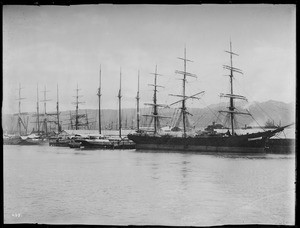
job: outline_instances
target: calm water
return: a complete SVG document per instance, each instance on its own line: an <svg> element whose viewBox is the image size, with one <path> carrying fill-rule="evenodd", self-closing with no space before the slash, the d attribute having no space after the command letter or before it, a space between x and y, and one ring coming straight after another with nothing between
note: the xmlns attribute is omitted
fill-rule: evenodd
<svg viewBox="0 0 300 228"><path fill-rule="evenodd" d="M295 192L295 155L267 155L215 154L175 153L141 152L133 150L84 150L52 147L46 146L4 146L4 223L86 224L143 225L191 225L196 226L230 224L294 224Z"/></svg>

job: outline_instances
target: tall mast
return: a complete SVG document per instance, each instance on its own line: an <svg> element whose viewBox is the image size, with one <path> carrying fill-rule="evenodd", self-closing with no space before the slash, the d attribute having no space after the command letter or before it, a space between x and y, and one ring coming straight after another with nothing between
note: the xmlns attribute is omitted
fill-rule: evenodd
<svg viewBox="0 0 300 228"><path fill-rule="evenodd" d="M40 134L40 130L39 115L39 97L38 84L37 85L37 124L38 134Z"/></svg>
<svg viewBox="0 0 300 228"><path fill-rule="evenodd" d="M87 113L87 109L86 111L86 126L87 130L91 130L89 128L89 122Z"/></svg>
<svg viewBox="0 0 300 228"><path fill-rule="evenodd" d="M160 126L159 118L170 118L168 117L162 116L158 114L158 107L166 107L166 105L158 104L157 103L157 87L165 88L163 86L157 85L157 76L162 76L162 75L157 73L157 66L156 64L155 73L150 73L154 75L154 84L149 84L149 85L154 87L153 102L154 103L145 103L145 105L149 105L153 106L153 111L151 115L142 115L145 116L150 116L151 118L151 123L154 119L154 134L157 134L157 131Z"/></svg>
<svg viewBox="0 0 300 228"><path fill-rule="evenodd" d="M158 114L157 109L157 74L158 76L157 71L157 65L156 65L154 81L154 92L153 101L154 107L153 105L154 111L153 110L154 120L154 134L158 133L157 132L157 125L159 122L158 118L157 117Z"/></svg>
<svg viewBox="0 0 300 228"><path fill-rule="evenodd" d="M41 101L44 102L44 124L43 122L44 126L44 127L46 135L47 135L47 120L48 122L47 118L46 103L48 101L50 101L46 99L46 93L50 91L48 91L46 90L46 86L44 86L44 91L42 91L44 94L44 100Z"/></svg>
<svg viewBox="0 0 300 228"><path fill-rule="evenodd" d="M17 101L18 99L18 124L17 122L18 127L19 135L21 135L21 125L23 125L26 132L27 135L27 127L26 129L25 125L22 120L21 115L22 115L21 110L21 100L25 99L26 98L22 98L21 95L21 85L19 82L19 95Z"/></svg>
<svg viewBox="0 0 300 228"><path fill-rule="evenodd" d="M232 48L231 39L230 42L230 94L233 95L233 70L232 66L233 68L232 59ZM232 134L234 134L234 116L233 112L230 113L231 124ZM234 111L235 107L234 106L233 98L231 95L230 99L230 103L229 110L232 111Z"/></svg>
<svg viewBox="0 0 300 228"><path fill-rule="evenodd" d="M238 114L251 115L250 113L240 112L235 111L234 100L235 99L240 99L245 100L247 101L246 97L239 95L234 94L233 91L233 79L234 77L233 72L240 73L238 74L243 74L242 70L241 70L237 68L233 67L233 63L232 59L233 55L239 56L235 53L232 50L232 44L230 39L230 50L228 51L224 51L230 54L230 66L226 65L223 65L223 68L227 70L229 70L230 74L228 75L230 78L230 93L228 94L223 94L223 93L219 96L229 98L229 108L228 106L229 111L218 111L220 112L224 112L228 114L229 114L230 118L231 128L231 132L233 136L235 132L234 127L234 115Z"/></svg>
<svg viewBox="0 0 300 228"><path fill-rule="evenodd" d="M76 93L76 97L75 95L76 100L77 101L72 103L75 104L76 108L75 113L75 129L78 130L79 128L80 123L79 122L79 117L83 117L81 116L79 116L79 105L80 103L84 103L85 102L81 102L79 101L79 97L83 97L80 95L79 95L78 91L81 89L78 88L78 84L77 83Z"/></svg>
<svg viewBox="0 0 300 228"><path fill-rule="evenodd" d="M139 85L140 75L138 70L138 89L136 98L137 102L137 131L139 131L140 114L139 105L140 96L139 95Z"/></svg>
<svg viewBox="0 0 300 228"><path fill-rule="evenodd" d="M98 94L99 109L99 134L101 134L101 66L100 64L100 68L99 81L99 86L97 96Z"/></svg>
<svg viewBox="0 0 300 228"><path fill-rule="evenodd" d="M121 139L121 130L122 126L121 119L121 100L122 96L121 91L121 67L120 70L120 84L118 96L119 102L119 136Z"/></svg>
<svg viewBox="0 0 300 228"><path fill-rule="evenodd" d="M75 129L78 130L78 94L79 88L78 90L78 85L77 83L76 94L76 111L75 116L76 114L75 119Z"/></svg>
<svg viewBox="0 0 300 228"><path fill-rule="evenodd" d="M182 102L182 107L183 125L184 133L184 137L186 137L186 108L185 101L187 100L183 99ZM187 63L186 54L186 48L185 46L184 53L184 72L183 76L184 74L183 83L183 92L182 94L184 98L185 96L185 92L186 76L186 61Z"/></svg>
<svg viewBox="0 0 300 228"><path fill-rule="evenodd" d="M191 98L192 99L198 99L200 98L194 96L201 94L203 91L194 95L190 96L186 96L186 86L187 76L196 78L197 76L186 71L187 69L187 62L193 62L193 61L186 58L186 46L184 49L184 58L179 57L177 58L184 61L184 71L180 71L176 70L175 73L183 75L183 77L182 82L183 80L182 89L182 95L175 95L171 94L169 95L180 97L182 97L181 103L182 103L180 115L178 120L179 122L182 115L183 131L183 137L186 137L186 124L188 123L187 114L189 114L187 111L186 104L186 100ZM174 102L176 103L170 104L172 105L179 102Z"/></svg>
<svg viewBox="0 0 300 228"><path fill-rule="evenodd" d="M69 114L70 114L70 128L68 129L73 129L72 115L71 110Z"/></svg>
<svg viewBox="0 0 300 228"><path fill-rule="evenodd" d="M60 127L59 112L59 96L58 83L57 85L57 128L58 134L61 130Z"/></svg>
<svg viewBox="0 0 300 228"><path fill-rule="evenodd" d="M18 97L19 102L17 103L19 103L18 112L18 125L19 135L21 135L21 84L19 84L19 99Z"/></svg>

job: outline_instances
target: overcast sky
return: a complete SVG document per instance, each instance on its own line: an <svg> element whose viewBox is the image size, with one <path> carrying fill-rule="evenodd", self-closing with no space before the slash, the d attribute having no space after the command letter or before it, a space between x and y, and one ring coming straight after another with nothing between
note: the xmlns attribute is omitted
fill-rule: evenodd
<svg viewBox="0 0 300 228"><path fill-rule="evenodd" d="M47 103L47 110L54 111L56 99L56 85L59 85L60 110L75 109L73 104L77 83L80 89L81 101L86 101L79 108L98 108L97 93L100 65L102 69L102 108L117 109L120 69L122 73L122 81L123 107L135 107L136 103L138 69L140 73L140 86L141 104L152 100L152 91L148 84L153 82L153 77L150 73L154 72L157 63L158 73L165 75L158 78L158 83L163 86L158 96L159 103L170 103L177 100L167 94L180 94L182 90L181 76L176 74L174 70L183 70L183 62L176 57L183 57L185 45L187 52L187 58L193 60L187 67L187 71L198 75L197 79L189 78L187 86L187 96L204 90L205 94L200 101L191 101L188 105L195 107L221 102L219 94L229 90L229 78L223 75L229 74L221 67L225 64L229 64L229 55L223 51L229 49L229 41L232 40L233 51L240 55L233 59L234 66L243 70L244 75L236 75L234 82L235 93L247 96L249 102L275 100L286 102L295 102L295 72L296 32L295 19L296 11L294 5L260 5L104 5L54 6L3 6L3 113L18 112L17 99L19 82L22 87L22 111L31 112L36 110L36 88L38 83L40 100L42 101L44 85L49 91L46 97L52 100ZM39 110L44 111L42 102Z"/></svg>

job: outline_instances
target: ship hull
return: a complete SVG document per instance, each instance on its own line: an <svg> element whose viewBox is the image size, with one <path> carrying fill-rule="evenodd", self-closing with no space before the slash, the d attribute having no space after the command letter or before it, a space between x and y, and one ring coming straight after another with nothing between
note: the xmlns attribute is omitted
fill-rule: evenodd
<svg viewBox="0 0 300 228"><path fill-rule="evenodd" d="M16 137L12 138L4 138L3 141L3 145L19 145L19 143L23 140L19 137Z"/></svg>
<svg viewBox="0 0 300 228"><path fill-rule="evenodd" d="M112 149L114 148L114 144L110 142L103 142L105 141L101 142L92 140L75 140L75 142L80 143L82 144L79 146L87 149Z"/></svg>
<svg viewBox="0 0 300 228"><path fill-rule="evenodd" d="M48 142L47 141L42 139L40 140L36 140L24 139L26 140L21 140L18 145L44 145Z"/></svg>
<svg viewBox="0 0 300 228"><path fill-rule="evenodd" d="M166 135L162 136L151 136L147 135L131 134L127 137L136 143L136 149L155 150L183 151L204 152L234 152L257 153L263 153L267 152L266 143L268 138L272 136L272 132L264 132L262 133L255 133L246 135L234 136L213 136L183 137L174 137Z"/></svg>
<svg viewBox="0 0 300 228"><path fill-rule="evenodd" d="M70 144L71 140L50 140L49 142L49 146L62 147L69 147L69 142Z"/></svg>
<svg viewBox="0 0 300 228"><path fill-rule="evenodd" d="M287 154L291 154L295 153L296 145L296 140L294 139L269 139L267 143L268 151L271 153L277 153L281 154L285 153Z"/></svg>
<svg viewBox="0 0 300 228"><path fill-rule="evenodd" d="M250 147L238 147L218 146L213 146L185 145L168 145L160 144L162 145L152 144L137 144L136 147L137 150L157 150L176 151L180 151L201 152L235 152L240 153L238 152L253 153L265 153L266 151L264 147L254 147L256 148Z"/></svg>

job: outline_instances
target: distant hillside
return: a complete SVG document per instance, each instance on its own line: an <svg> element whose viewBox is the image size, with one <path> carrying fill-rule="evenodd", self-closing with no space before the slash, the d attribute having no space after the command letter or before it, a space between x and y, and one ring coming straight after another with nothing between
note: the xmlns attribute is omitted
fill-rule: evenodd
<svg viewBox="0 0 300 228"><path fill-rule="evenodd" d="M295 105L292 103L287 104L287 103L271 100L269 101L260 103L258 102L254 102L247 105L247 107L242 107L242 103L236 103L237 110L243 111L247 108L254 118L242 115L237 117L239 127L250 126L257 126L259 125L264 126L268 120L274 121L274 125L283 125L295 122ZM212 104L205 108L193 108L188 110L191 114L189 117L190 123L197 128L203 128L212 123L213 122L220 123L226 126L226 120L225 116L218 113L220 109L225 110L228 105L227 103ZM102 129L107 128L118 129L118 110L105 109L101 111ZM131 109L122 109L122 125L123 129L136 128L136 110L132 107ZM16 131L17 127L17 121L16 116L10 115L3 115L2 120L3 130L11 132ZM87 109L89 110L80 110L79 114L83 114L87 113L90 129L98 129L98 110ZM174 118L162 119L161 124L162 126L169 125L173 125L176 114L178 110L173 108L166 109L160 109L160 114ZM72 111L63 111L60 115L60 119L63 129L70 129L70 112L74 113L73 109ZM28 132L29 132L36 128L36 118L33 113L30 113L28 117L24 120L28 123ZM151 119L141 116L140 126L147 126L150 120ZM141 108L141 115L151 113L151 108ZM53 122L51 125L54 131L56 130L56 126ZM55 116L51 116L49 120L55 120ZM87 120L83 118L82 122L86 122ZM42 121L42 116L39 120Z"/></svg>

